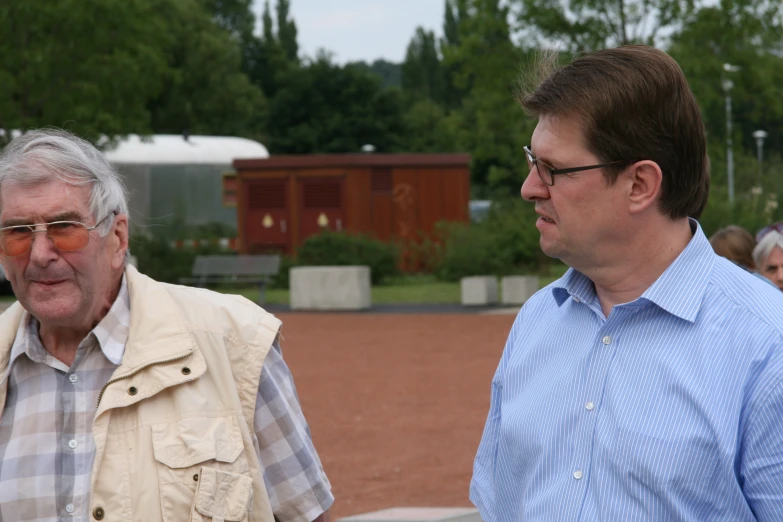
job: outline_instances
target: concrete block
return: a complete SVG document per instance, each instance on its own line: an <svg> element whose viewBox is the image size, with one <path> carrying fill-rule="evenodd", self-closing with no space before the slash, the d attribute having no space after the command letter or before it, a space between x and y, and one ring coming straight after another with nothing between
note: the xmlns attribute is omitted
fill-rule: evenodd
<svg viewBox="0 0 783 522"><path fill-rule="evenodd" d="M370 268L366 266L307 266L290 268L290 307L294 310L333 311L348 310L363 310L371 307L371 287Z"/></svg>
<svg viewBox="0 0 783 522"><path fill-rule="evenodd" d="M462 304L467 306L496 304L498 301L498 285L497 278L493 276L474 276L461 279L461 298Z"/></svg>
<svg viewBox="0 0 783 522"><path fill-rule="evenodd" d="M508 276L502 278L501 284L502 290L502 294L501 298L503 304L524 304L539 288L539 280L537 276Z"/></svg>
<svg viewBox="0 0 783 522"><path fill-rule="evenodd" d="M397 507L379 511L342 518L337 522L482 522L477 509L475 508L437 508L415 507Z"/></svg>

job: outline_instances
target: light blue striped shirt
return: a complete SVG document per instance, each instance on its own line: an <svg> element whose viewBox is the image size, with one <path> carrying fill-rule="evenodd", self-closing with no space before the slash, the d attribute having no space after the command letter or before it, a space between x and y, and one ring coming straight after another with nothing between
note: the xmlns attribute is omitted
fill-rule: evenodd
<svg viewBox="0 0 783 522"><path fill-rule="evenodd" d="M615 306L605 319L591 280L573 269L530 299L522 308L512 328L492 384L490 411L475 461L470 496L485 522L518 521L783 521L783 293L717 255L694 220L695 233L687 248L637 301Z"/></svg>

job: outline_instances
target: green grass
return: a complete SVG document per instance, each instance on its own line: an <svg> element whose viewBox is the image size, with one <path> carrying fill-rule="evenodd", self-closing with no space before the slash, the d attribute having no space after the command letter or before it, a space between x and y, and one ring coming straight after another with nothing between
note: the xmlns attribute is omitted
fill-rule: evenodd
<svg viewBox="0 0 783 522"><path fill-rule="evenodd" d="M416 275L397 278L384 285L371 287L372 304L460 304L460 284L456 282L448 282L438 281L434 276L426 275ZM267 289L265 300L266 304L283 305L289 305L289 291L284 289ZM254 287L220 287L217 291L240 294L256 303L258 299L258 289ZM549 276L540 276L540 287L545 286L560 277L564 271L554 266Z"/></svg>

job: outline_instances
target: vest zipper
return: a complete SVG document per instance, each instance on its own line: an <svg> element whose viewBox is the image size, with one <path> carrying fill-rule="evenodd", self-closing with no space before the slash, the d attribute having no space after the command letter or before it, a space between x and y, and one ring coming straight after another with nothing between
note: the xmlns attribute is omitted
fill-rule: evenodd
<svg viewBox="0 0 783 522"><path fill-rule="evenodd" d="M126 379L151 366L161 364L165 364L190 357L192 354L192 352L182 356L160 361L156 361L142 366L138 368L133 372L123 376L111 379L103 386L99 393L97 401L96 408L99 407L102 397L106 389L109 385L122 380Z"/></svg>

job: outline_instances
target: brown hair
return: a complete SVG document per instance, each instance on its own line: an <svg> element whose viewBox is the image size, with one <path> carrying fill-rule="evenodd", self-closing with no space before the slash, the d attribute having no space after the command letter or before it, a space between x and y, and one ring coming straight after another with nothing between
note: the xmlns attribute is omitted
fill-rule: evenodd
<svg viewBox="0 0 783 522"><path fill-rule="evenodd" d="M755 241L752 235L745 229L738 226L732 225L719 230L711 236L710 242L716 254L720 256L728 259L750 270L754 270L755 266L753 255L755 245Z"/></svg>
<svg viewBox="0 0 783 522"><path fill-rule="evenodd" d="M563 67L556 66L557 54L544 55L533 73L540 79L530 88L522 87L518 95L519 101L528 114L537 117L544 115L580 119L586 140L585 146L603 162L622 160L636 161L644 159L654 161L662 169L663 177L659 209L673 219L689 216L698 217L703 209L709 193L709 165L707 161L705 130L697 102L678 64L664 52L648 46L633 45L583 54ZM604 176L608 183L614 183L626 164L604 169Z"/></svg>

